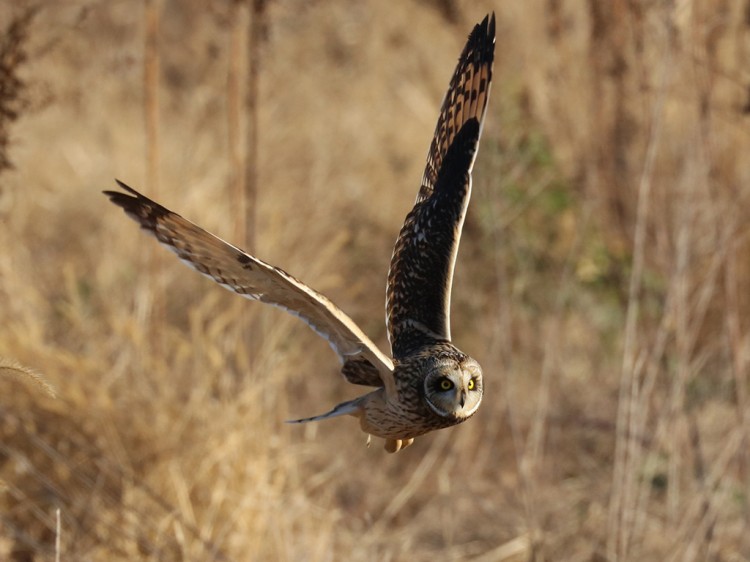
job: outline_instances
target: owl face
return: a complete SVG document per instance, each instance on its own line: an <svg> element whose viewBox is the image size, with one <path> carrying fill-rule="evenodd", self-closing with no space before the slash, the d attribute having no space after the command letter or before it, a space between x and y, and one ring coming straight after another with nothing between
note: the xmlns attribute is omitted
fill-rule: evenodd
<svg viewBox="0 0 750 562"><path fill-rule="evenodd" d="M466 357L463 361L447 360L437 362L427 375L424 381L424 390L425 400L429 407L439 416L460 419L466 419L475 413L481 403L483 391L482 370L478 363L473 359Z"/></svg>

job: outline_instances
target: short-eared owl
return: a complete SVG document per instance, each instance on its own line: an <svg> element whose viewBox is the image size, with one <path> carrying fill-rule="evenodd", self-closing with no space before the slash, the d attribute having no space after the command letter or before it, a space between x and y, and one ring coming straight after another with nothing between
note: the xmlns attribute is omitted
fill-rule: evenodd
<svg viewBox="0 0 750 562"><path fill-rule="evenodd" d="M471 173L477 150L491 85L495 37L494 13L475 26L461 54L442 105L415 206L407 217L396 242L388 276L386 304L386 319L393 360L383 354L347 315L325 297L291 276L211 234L118 181L124 192L105 191L111 200L187 264L227 288L245 297L278 306L301 318L329 342L342 360L342 373L350 383L377 388L359 398L339 404L328 413L295 421L312 422L342 415L356 416L364 432L384 438L386 451L394 452L411 444L416 436L463 422L476 412L484 395L481 365L451 344L449 310L454 265L471 190Z"/></svg>

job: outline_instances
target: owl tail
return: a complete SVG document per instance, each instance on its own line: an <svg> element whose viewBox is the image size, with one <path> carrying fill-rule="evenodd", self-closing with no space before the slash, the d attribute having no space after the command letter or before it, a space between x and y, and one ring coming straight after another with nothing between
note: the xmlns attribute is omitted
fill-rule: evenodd
<svg viewBox="0 0 750 562"><path fill-rule="evenodd" d="M332 410L327 413L311 417L293 420L287 420L286 423L303 423L319 421L344 415L352 415L357 416L362 409L361 402L362 402L361 397L356 399L338 404Z"/></svg>

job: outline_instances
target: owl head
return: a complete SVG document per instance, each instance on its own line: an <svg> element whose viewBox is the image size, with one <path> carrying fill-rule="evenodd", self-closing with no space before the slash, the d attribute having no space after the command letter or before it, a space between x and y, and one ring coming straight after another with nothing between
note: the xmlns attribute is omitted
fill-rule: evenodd
<svg viewBox="0 0 750 562"><path fill-rule="evenodd" d="M438 416L464 420L468 418L474 414L481 403L483 391L482 370L477 361L464 355L461 359L445 358L436 361L424 379L424 396L427 404Z"/></svg>

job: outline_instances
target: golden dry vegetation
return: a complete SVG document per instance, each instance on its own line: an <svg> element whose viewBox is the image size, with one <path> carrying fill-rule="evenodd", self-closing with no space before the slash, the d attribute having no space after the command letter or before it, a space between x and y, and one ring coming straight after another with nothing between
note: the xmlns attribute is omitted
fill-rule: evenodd
<svg viewBox="0 0 750 562"><path fill-rule="evenodd" d="M0 559L5 560L476 560L745 560L750 558L750 319L750 156L750 1L544 0L268 1L257 47L256 143L251 151L235 84L246 84L247 8L230 2L67 1L0 4L0 150L13 166L0 174L0 421ZM387 456L378 442L368 449L354 419L339 419L302 428L282 421L316 413L361 391L343 383L329 347L293 317L242 300L188 270L143 234L100 194L118 177L219 235L233 240L244 229L236 187L242 155L254 154L257 187L247 232L257 256L279 265L331 297L386 350L383 310L385 277L395 236L414 199L441 98L470 26L494 8L498 21L495 79L453 291L453 330L457 344L483 363L486 382L485 403L472 421L423 437L405 452ZM23 380L41 373L58 397Z"/></svg>

